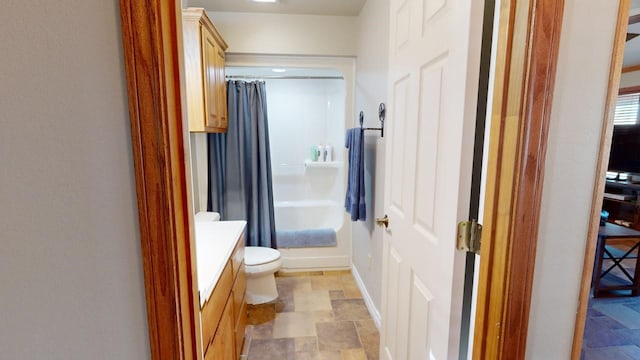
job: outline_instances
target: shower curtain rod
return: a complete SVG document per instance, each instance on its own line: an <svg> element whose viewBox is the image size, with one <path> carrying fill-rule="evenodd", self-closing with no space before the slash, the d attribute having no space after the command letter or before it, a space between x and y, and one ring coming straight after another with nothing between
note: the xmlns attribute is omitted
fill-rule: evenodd
<svg viewBox="0 0 640 360"><path fill-rule="evenodd" d="M276 75L258 76L234 75L227 75L226 78L229 79L287 79L291 79L295 80L304 79L315 79L326 80L335 79L344 80L344 77L340 76L274 76Z"/></svg>

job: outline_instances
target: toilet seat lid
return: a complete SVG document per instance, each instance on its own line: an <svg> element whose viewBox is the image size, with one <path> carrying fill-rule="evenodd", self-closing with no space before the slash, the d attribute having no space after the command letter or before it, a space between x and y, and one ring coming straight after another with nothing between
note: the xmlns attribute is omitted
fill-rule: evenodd
<svg viewBox="0 0 640 360"><path fill-rule="evenodd" d="M257 247L249 246L245 248L245 253L244 257L245 265L251 266L260 265L278 260L280 257L280 252L274 249L265 247Z"/></svg>

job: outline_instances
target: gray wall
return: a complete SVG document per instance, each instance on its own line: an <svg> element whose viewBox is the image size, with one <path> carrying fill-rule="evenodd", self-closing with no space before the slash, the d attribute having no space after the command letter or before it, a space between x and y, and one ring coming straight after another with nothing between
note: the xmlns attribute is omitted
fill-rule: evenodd
<svg viewBox="0 0 640 360"><path fill-rule="evenodd" d="M221 12L208 11L208 14L229 46L227 53L244 54L306 55L347 56L355 55L356 42L355 38L356 16L333 16L257 13Z"/></svg>
<svg viewBox="0 0 640 360"><path fill-rule="evenodd" d="M537 251L526 359L569 359L570 355L577 308L596 167L614 36L618 2L602 1L566 0L551 118Z"/></svg>
<svg viewBox="0 0 640 360"><path fill-rule="evenodd" d="M640 84L640 71L635 71L631 72L623 73L621 76L620 88L632 87L639 86Z"/></svg>
<svg viewBox="0 0 640 360"><path fill-rule="evenodd" d="M385 148L384 138L380 138L379 132L367 132L365 144L365 167L367 203L367 221L354 223L352 229L352 265L365 286L368 297L375 310L373 315L379 319L381 307L382 275L382 242L383 230L375 225L374 218L384 216L384 182ZM356 113L362 110L365 114L365 127L380 127L377 114L379 102L386 102L387 94L389 19L389 0L368 0L361 12L358 19L356 77Z"/></svg>
<svg viewBox="0 0 640 360"><path fill-rule="evenodd" d="M144 359L150 357L146 321L144 287L138 231L137 211L118 5L117 0L9 1L0 4L0 49L2 56L0 73L0 266L0 359Z"/></svg>

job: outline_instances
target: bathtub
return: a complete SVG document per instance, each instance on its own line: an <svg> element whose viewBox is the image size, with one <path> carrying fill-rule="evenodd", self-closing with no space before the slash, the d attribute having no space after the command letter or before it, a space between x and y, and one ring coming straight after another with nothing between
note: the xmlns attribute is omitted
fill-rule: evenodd
<svg viewBox="0 0 640 360"><path fill-rule="evenodd" d="M316 201L283 201L274 203L275 219L276 229L281 230L324 229L328 228L333 229L337 232L342 226L344 218L343 214L345 209L336 202L328 200L320 200Z"/></svg>
<svg viewBox="0 0 640 360"><path fill-rule="evenodd" d="M316 201L282 201L274 203L276 230L285 230L322 229L330 228L336 230L336 246L332 247L284 248L278 248L282 255L282 271L287 272L344 269L350 269L350 223L346 221L346 213L342 205L334 201L326 200L318 200Z"/></svg>

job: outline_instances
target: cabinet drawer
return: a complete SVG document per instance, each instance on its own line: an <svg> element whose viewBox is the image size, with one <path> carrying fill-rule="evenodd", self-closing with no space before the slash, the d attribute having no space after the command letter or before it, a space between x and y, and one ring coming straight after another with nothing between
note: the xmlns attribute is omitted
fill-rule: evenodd
<svg viewBox="0 0 640 360"><path fill-rule="evenodd" d="M243 265L245 249L244 241L245 237L244 232L243 232L239 239L233 252L231 258L233 265L233 275L235 280ZM244 268L241 270L244 271Z"/></svg>
<svg viewBox="0 0 640 360"><path fill-rule="evenodd" d="M232 262L228 261L210 297L201 309L202 323L202 332L203 346L206 351L213 338L223 313L224 308L232 288L233 282L231 263Z"/></svg>

